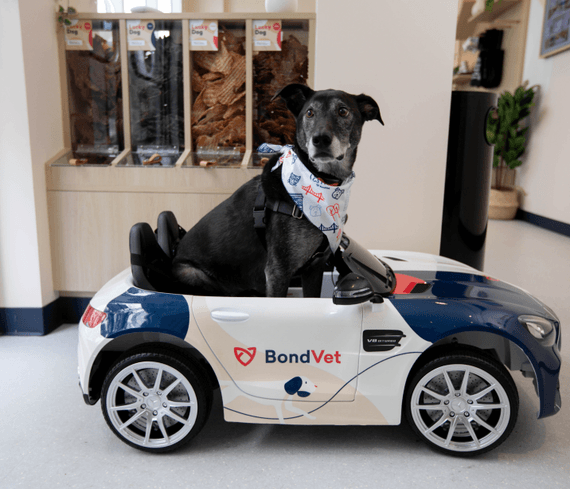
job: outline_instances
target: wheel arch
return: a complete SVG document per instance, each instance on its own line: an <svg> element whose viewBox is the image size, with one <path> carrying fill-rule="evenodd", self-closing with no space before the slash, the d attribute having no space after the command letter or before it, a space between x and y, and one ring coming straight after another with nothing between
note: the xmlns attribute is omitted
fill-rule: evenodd
<svg viewBox="0 0 570 489"><path fill-rule="evenodd" d="M505 366L510 372L521 371L524 377L532 378L536 394L540 397L536 374L531 360L521 347L507 337L492 332L480 331L466 331L449 335L439 340L422 353L416 360L408 375L404 392L408 391L409 385L415 374L423 365L437 357L451 353L459 349L477 352L491 358Z"/></svg>
<svg viewBox="0 0 570 489"><path fill-rule="evenodd" d="M171 352L188 361L192 366L201 370L209 386L213 389L218 388L218 380L210 364L197 348L174 335L152 332L134 332L127 334L121 335L103 347L96 357L89 375L88 393L85 397L86 402L93 405L100 399L103 383L107 374L114 365L123 358L140 352L153 351Z"/></svg>

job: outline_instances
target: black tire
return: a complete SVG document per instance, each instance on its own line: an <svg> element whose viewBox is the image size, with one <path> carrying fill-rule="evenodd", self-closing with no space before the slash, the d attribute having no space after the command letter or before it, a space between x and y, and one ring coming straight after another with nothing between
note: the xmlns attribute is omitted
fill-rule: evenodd
<svg viewBox="0 0 570 489"><path fill-rule="evenodd" d="M516 386L507 370L498 362L482 353L469 350L459 350L429 361L417 371L409 383L406 391L404 409L409 423L420 438L439 451L462 456L479 455L495 448L507 439L514 427L518 413L519 400Z"/></svg>
<svg viewBox="0 0 570 489"><path fill-rule="evenodd" d="M208 418L211 407L211 390L201 370L182 357L170 352L148 352L134 354L119 361L108 373L103 384L101 402L104 418L111 429L122 441L135 448L148 452L159 453L174 450L186 444L199 433Z"/></svg>

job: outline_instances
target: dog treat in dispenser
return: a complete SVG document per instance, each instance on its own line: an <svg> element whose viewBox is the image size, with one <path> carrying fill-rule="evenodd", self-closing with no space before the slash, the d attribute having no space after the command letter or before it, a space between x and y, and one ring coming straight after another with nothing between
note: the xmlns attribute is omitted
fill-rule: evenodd
<svg viewBox="0 0 570 489"><path fill-rule="evenodd" d="M246 136L245 121L245 81L246 77L245 42L245 28L244 21L238 22L219 22L218 51L199 51L191 52L192 60L192 72L191 85L192 95L191 128L193 147L196 154L194 165L204 161L213 162L219 165L241 165Z"/></svg>
<svg viewBox="0 0 570 489"><path fill-rule="evenodd" d="M66 57L72 155L71 160L93 164L109 164L124 149L123 130L123 119L121 86L122 82L119 39L119 25L117 21L95 21L74 19L71 26L66 27Z"/></svg>

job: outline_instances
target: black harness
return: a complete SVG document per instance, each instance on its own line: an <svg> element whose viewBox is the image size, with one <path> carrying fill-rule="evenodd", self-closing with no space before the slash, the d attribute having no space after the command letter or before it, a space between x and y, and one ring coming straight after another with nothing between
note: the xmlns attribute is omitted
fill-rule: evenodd
<svg viewBox="0 0 570 489"><path fill-rule="evenodd" d="M253 210L254 227L262 244L266 249L266 237L265 237L267 221L267 211L283 214L301 220L304 216L302 210L294 203L278 200L270 199L265 193L261 183L260 183Z"/></svg>
<svg viewBox="0 0 570 489"><path fill-rule="evenodd" d="M296 204L289 202L274 200L268 197L263 190L262 185L260 184L253 210L254 227L264 248L267 249L266 233L267 215L268 211L274 212L289 216L296 219L301 219L305 216L302 211ZM302 270L313 267L322 267L327 263L332 254L330 248L328 240L324 234L320 245L313 255L301 269Z"/></svg>

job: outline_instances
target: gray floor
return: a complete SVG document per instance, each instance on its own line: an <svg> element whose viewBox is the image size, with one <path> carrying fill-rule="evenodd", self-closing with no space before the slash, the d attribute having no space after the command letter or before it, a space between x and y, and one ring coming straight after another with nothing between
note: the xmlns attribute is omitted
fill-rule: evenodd
<svg viewBox="0 0 570 489"><path fill-rule="evenodd" d="M418 440L406 425L395 427L291 427L230 424L223 421L219 401L206 427L191 445L173 454L151 455L135 450L120 442L105 425L99 406L89 407L84 404L77 385L76 364L76 325L64 325L46 337L0 337L0 488L109 487L132 488L220 488L233 487L295 488L426 487L450 488L541 487L570 487L570 431L566 416L570 413L569 371L564 367L561 378L563 409L556 417L536 420L538 402L531 383L518 373L514 375L521 401L519 420L511 437L495 451L475 459L463 459L436 454ZM491 221L487 243L486 270L490 275L515 283L541 298L557 312L566 330L570 324L570 296L568 284L570 276L570 239L521 222ZM562 352L567 366L570 349Z"/></svg>

